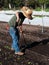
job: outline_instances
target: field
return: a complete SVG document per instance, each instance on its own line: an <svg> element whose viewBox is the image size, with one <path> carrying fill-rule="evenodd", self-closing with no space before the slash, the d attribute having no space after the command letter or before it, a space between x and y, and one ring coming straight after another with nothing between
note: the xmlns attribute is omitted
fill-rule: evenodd
<svg viewBox="0 0 49 65"><path fill-rule="evenodd" d="M0 26L1 30L0 31L0 65L49 65L49 28L45 28L44 26L44 30L43 34L42 31L41 26L33 26L27 25L23 25L23 33L20 38L19 43L19 44L21 51L23 51L25 54L23 56L19 56L14 54L14 53L15 52L10 50L11 46L12 40L9 34L6 30L3 29L5 29L4 26L3 27L0 23L1 28Z"/></svg>

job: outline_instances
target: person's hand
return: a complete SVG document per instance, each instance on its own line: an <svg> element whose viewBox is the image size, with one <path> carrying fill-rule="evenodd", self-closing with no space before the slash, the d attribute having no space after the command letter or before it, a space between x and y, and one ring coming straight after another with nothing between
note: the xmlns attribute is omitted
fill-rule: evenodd
<svg viewBox="0 0 49 65"><path fill-rule="evenodd" d="M6 30L9 30L9 25L6 25Z"/></svg>
<svg viewBox="0 0 49 65"><path fill-rule="evenodd" d="M20 33L23 33L22 29L21 31L20 29Z"/></svg>
<svg viewBox="0 0 49 65"><path fill-rule="evenodd" d="M19 29L20 33L23 33L22 28L22 24L20 27L19 25Z"/></svg>

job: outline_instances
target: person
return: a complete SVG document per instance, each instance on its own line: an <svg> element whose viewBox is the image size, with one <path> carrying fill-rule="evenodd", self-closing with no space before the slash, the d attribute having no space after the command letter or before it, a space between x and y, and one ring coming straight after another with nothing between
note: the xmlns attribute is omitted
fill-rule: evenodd
<svg viewBox="0 0 49 65"><path fill-rule="evenodd" d="M21 8L21 12L16 12L16 19L17 17L16 21L15 26L10 26L9 31L10 34L12 38L12 41L11 50L15 50L15 54L19 55L23 55L24 53L20 51L19 44L19 39L20 37L19 32L22 33L22 24L25 18L32 19L32 15L31 17L32 13L32 10L29 8L25 6L24 6Z"/></svg>

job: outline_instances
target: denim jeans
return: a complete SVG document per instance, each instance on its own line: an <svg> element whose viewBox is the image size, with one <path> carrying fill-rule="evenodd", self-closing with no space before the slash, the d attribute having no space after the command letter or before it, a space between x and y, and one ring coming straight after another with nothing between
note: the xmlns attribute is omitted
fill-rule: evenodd
<svg viewBox="0 0 49 65"><path fill-rule="evenodd" d="M20 51L18 41L19 43L19 33L17 27L15 30L14 27L10 27L9 32L12 38L12 46L11 47L16 51L14 52L19 52Z"/></svg>

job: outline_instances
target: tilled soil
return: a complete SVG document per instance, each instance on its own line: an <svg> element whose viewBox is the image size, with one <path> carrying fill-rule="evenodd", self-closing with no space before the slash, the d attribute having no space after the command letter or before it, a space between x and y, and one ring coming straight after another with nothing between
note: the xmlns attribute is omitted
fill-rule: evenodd
<svg viewBox="0 0 49 65"><path fill-rule="evenodd" d="M4 28L3 30L4 31L0 30L0 65L49 65L49 28L45 28L44 26L44 31L42 34L42 27L38 26L35 26L23 25L23 35L22 33L19 41L19 44L21 51L25 53L23 56L19 56L14 54L14 53L15 52L10 50L11 46L12 40L8 32L5 32Z"/></svg>

